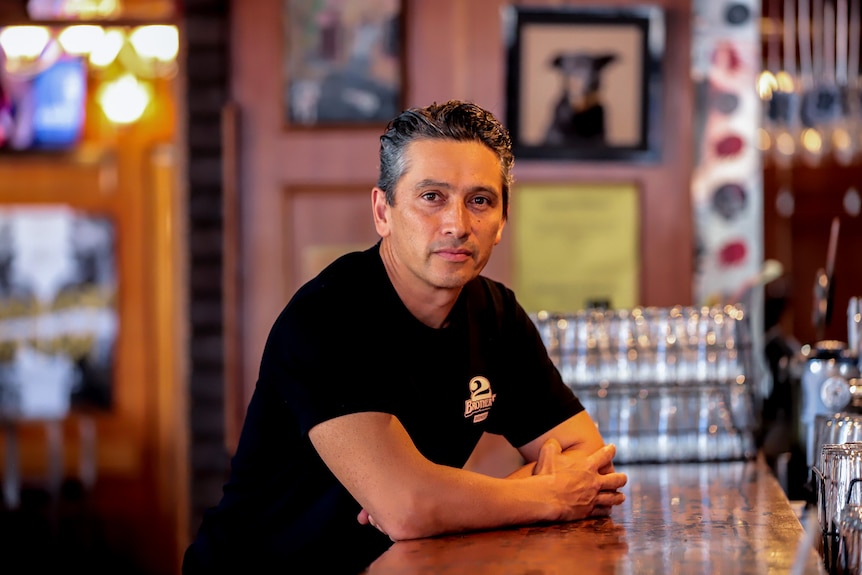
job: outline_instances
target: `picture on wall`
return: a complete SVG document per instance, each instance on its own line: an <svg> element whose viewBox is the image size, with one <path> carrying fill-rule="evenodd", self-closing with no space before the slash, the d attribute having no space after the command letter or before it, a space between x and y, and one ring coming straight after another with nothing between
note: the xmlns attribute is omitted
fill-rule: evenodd
<svg viewBox="0 0 862 575"><path fill-rule="evenodd" d="M282 0L284 36L283 49L284 113L288 127L342 127L384 124L401 110L403 93L402 28L402 0L324 0L313 2L306 0Z"/></svg>
<svg viewBox="0 0 862 575"><path fill-rule="evenodd" d="M545 8L510 6L504 10L504 33L507 55L507 96L506 119L517 157L571 160L653 161L658 159L660 67L664 46L663 14L660 8L644 6L625 8Z"/></svg>
<svg viewBox="0 0 862 575"><path fill-rule="evenodd" d="M62 418L72 405L103 408L111 408L116 342L118 328L115 224L111 218L78 210L62 204L15 204L0 208L0 410L0 414L23 419Z"/></svg>
<svg viewBox="0 0 862 575"><path fill-rule="evenodd" d="M641 253L641 202L639 185L635 182L534 182L518 184L513 207L519 213L517 226L513 226L514 250L514 287L524 308L528 311L570 312L595 307L618 309L634 307L640 301Z"/></svg>

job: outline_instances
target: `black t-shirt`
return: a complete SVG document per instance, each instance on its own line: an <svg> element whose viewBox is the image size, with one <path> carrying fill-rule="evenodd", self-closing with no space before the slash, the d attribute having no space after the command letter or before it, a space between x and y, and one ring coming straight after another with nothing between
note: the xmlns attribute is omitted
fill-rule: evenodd
<svg viewBox="0 0 862 575"><path fill-rule="evenodd" d="M380 259L379 243L368 250L344 255L297 291L273 325L263 353L259 375L221 501L206 513L197 538L187 554L184 573L193 573L192 564L214 564L230 569L274 564L273 572L288 572L305 559L326 572L359 572L390 546L392 541L371 526L357 523L360 506L325 466L308 440L308 432L316 424L345 414L373 411L396 415L421 453L435 463L461 468L484 431L504 435L513 446L522 446L583 409L550 360L536 328L508 288L480 276L466 285L444 328L433 329L416 320L399 299Z"/></svg>

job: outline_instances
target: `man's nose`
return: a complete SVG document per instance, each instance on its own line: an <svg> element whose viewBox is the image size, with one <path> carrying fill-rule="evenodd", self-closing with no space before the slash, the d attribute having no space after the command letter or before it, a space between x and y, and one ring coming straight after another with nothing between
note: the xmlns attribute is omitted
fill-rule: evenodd
<svg viewBox="0 0 862 575"><path fill-rule="evenodd" d="M458 237L462 237L468 234L470 229L471 215L469 209L462 202L458 201L450 203L444 213L443 230L444 234Z"/></svg>

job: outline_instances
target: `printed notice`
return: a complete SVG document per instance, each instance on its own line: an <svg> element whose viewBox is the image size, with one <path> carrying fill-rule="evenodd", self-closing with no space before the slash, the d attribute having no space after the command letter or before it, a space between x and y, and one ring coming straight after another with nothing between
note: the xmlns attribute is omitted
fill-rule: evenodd
<svg viewBox="0 0 862 575"><path fill-rule="evenodd" d="M513 213L516 225L512 226L515 243L514 254L514 285L519 299L526 311L573 312L594 305L607 305L613 309L630 308L638 305L640 256L639 248L640 222L638 189L635 184L530 184L518 186L513 196Z"/></svg>

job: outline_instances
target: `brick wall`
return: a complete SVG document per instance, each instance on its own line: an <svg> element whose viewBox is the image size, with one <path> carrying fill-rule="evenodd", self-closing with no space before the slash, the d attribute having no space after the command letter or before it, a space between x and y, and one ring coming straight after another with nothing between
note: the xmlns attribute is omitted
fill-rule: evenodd
<svg viewBox="0 0 862 575"><path fill-rule="evenodd" d="M190 490L190 527L193 535L199 526L204 510L219 499L228 463L225 439L224 302L224 287L222 281L224 258L222 237L224 224L223 203L221 112L228 99L229 49L228 0L184 0L182 4L187 44L186 85L188 161L189 305L190 356L189 360Z"/></svg>

